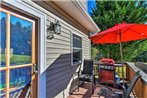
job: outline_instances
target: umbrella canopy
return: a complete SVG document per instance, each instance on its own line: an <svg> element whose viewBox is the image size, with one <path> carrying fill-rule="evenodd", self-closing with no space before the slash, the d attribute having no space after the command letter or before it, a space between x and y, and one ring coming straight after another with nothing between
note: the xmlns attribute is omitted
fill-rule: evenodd
<svg viewBox="0 0 147 98"><path fill-rule="evenodd" d="M92 42L96 44L101 43L115 43L126 42L130 41L143 39L147 38L147 25L143 24L131 24L121 23L123 24L118 24L113 27L103 31L99 33L97 33L91 36L90 38L92 41Z"/></svg>
<svg viewBox="0 0 147 98"><path fill-rule="evenodd" d="M91 39L93 43L97 44L104 43L112 43L110 44L116 43L120 43L120 53L121 57L122 65L122 70L123 86L124 84L124 77L123 62L122 48L122 44L121 44L122 42L126 42L135 40L146 39L147 37L147 25L143 24L132 24L120 23L122 24L118 24L113 27L108 29L96 34L93 35L89 38Z"/></svg>

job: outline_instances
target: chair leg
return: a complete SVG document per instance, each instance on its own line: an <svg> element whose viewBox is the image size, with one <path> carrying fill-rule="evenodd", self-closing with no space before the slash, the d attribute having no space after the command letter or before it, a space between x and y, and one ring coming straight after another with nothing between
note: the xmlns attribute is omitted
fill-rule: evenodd
<svg viewBox="0 0 147 98"><path fill-rule="evenodd" d="M81 81L79 79L78 84L78 90L79 92L79 87L84 84L84 81L79 82ZM81 84L81 82L82 82L82 83Z"/></svg>
<svg viewBox="0 0 147 98"><path fill-rule="evenodd" d="M92 85L92 94L94 94L94 87L95 87L93 83L92 83L91 87Z"/></svg>
<svg viewBox="0 0 147 98"><path fill-rule="evenodd" d="M78 86L78 91L79 93L79 88L80 84L79 75L78 78L78 84L77 82Z"/></svg>
<svg viewBox="0 0 147 98"><path fill-rule="evenodd" d="M92 95L94 93L95 83L95 77L93 75L92 80L91 84L92 82Z"/></svg>
<svg viewBox="0 0 147 98"><path fill-rule="evenodd" d="M79 91L79 86L78 88L78 93Z"/></svg>

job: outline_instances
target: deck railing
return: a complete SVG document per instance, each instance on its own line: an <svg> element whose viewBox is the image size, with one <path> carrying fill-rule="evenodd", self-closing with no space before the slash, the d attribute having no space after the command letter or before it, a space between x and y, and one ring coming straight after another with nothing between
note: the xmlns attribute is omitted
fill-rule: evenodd
<svg viewBox="0 0 147 98"><path fill-rule="evenodd" d="M139 69L141 74L141 79L138 80L133 90L133 92L137 98L147 98L147 74L146 74L141 70L137 67L136 67L134 63L127 63L123 64L125 65L124 69L124 73L125 79L129 84L133 78L135 74L135 71L136 73ZM116 72L120 77L121 79L122 77L122 68L120 67L116 67ZM98 66L96 65L94 65L94 68L95 78L98 78Z"/></svg>
<svg viewBox="0 0 147 98"><path fill-rule="evenodd" d="M145 73L141 71L140 74L141 72L141 79L138 80L134 88L134 90L133 90L137 98L147 98L147 74L145 74ZM130 80L132 80L134 76L136 71L141 70L134 65L136 64L130 63L125 64L128 66L126 67L127 71L126 74L127 72L127 81L130 82L132 81Z"/></svg>

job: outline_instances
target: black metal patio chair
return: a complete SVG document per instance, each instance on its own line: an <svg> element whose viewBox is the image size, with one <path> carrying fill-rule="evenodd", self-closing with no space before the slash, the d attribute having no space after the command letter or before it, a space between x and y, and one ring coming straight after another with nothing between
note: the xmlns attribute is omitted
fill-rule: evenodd
<svg viewBox="0 0 147 98"><path fill-rule="evenodd" d="M85 59L83 65L83 69L81 73L80 75L79 73L79 85L80 87L80 82L81 80L83 85L84 81L89 82L91 82L92 92L93 95L94 89L95 79L93 78L95 78L94 74L93 65L93 63L94 65L93 60L89 59Z"/></svg>
<svg viewBox="0 0 147 98"><path fill-rule="evenodd" d="M130 98L130 95L138 79L141 77L140 72L141 71L137 71L135 74L135 75L127 89L125 89L127 88L119 84L117 85L120 85L123 89L123 91L118 90L114 90L110 88L106 87L100 89L99 94L98 92L99 98L101 97L99 96L104 96L106 98Z"/></svg>

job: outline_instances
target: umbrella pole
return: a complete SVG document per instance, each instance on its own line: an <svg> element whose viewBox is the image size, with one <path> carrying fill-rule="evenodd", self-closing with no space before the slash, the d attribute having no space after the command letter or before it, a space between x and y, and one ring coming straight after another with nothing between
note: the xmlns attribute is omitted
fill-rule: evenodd
<svg viewBox="0 0 147 98"><path fill-rule="evenodd" d="M122 37L120 32L119 36L120 34L120 49L121 61L122 67L121 65L122 71L122 76L123 82L123 86L125 86L124 79L124 72L123 63L123 59L122 46Z"/></svg>

